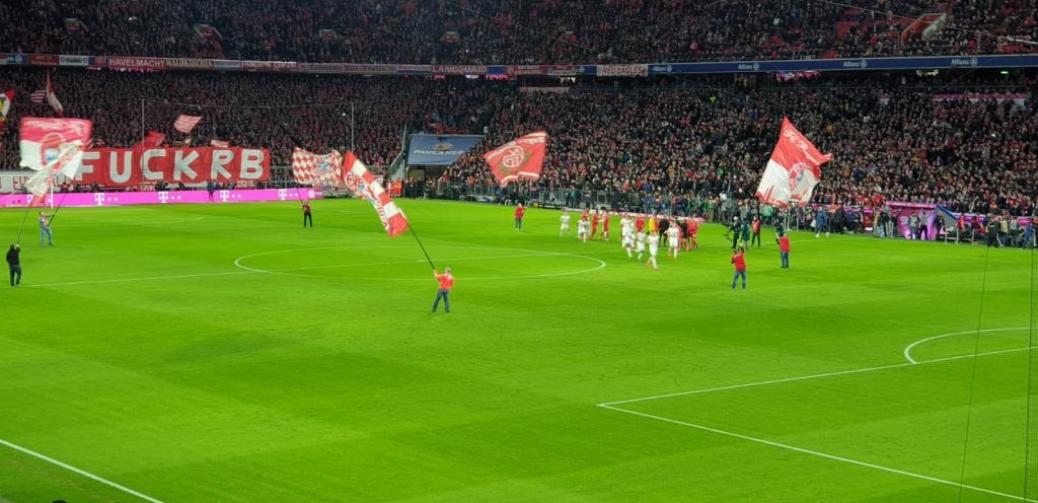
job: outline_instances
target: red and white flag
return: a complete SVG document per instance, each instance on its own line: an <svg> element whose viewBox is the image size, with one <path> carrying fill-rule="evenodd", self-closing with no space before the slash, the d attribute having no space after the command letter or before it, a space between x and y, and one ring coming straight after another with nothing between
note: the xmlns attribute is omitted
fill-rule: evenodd
<svg viewBox="0 0 1038 503"><path fill-rule="evenodd" d="M47 92L46 97L48 103L54 111L58 117L62 117L64 112L63 107L53 90L50 76L48 73L46 91Z"/></svg>
<svg viewBox="0 0 1038 503"><path fill-rule="evenodd" d="M296 148L293 152L292 159L292 172L296 183L314 186L338 186L343 185L342 154L335 150L323 155L317 154L301 149Z"/></svg>
<svg viewBox="0 0 1038 503"><path fill-rule="evenodd" d="M11 108L15 94L15 90L11 88L0 94L0 132L2 132L6 127L7 116Z"/></svg>
<svg viewBox="0 0 1038 503"><path fill-rule="evenodd" d="M209 142L211 147L223 148L227 148L230 146L228 141L221 140L215 139L213 139Z"/></svg>
<svg viewBox="0 0 1038 503"><path fill-rule="evenodd" d="M489 152L485 153L483 157L490 167L491 171L502 187L521 178L532 180L537 180L541 175L548 137L544 130L526 135L503 145Z"/></svg>
<svg viewBox="0 0 1038 503"><path fill-rule="evenodd" d="M69 179L75 178L81 167L83 150L90 142L92 131L92 121L78 119L42 118L24 117L20 123L20 149L21 157L20 166L37 171L25 184L26 188L38 196L44 195L55 182L55 177L60 174Z"/></svg>
<svg viewBox="0 0 1038 503"><path fill-rule="evenodd" d="M756 196L759 200L771 205L783 207L793 204L803 206L809 202L814 188L821 179L821 166L831 160L833 154L822 154L788 119L784 118L779 139L763 174Z"/></svg>
<svg viewBox="0 0 1038 503"><path fill-rule="evenodd" d="M351 152L347 152L342 168L344 182L347 188L356 195L365 199L372 205L378 214L388 235L394 237L406 231L409 226L406 217L377 179L370 173L365 165Z"/></svg>
<svg viewBox="0 0 1038 503"><path fill-rule="evenodd" d="M174 129L185 134L189 134L197 125L202 120L202 116L194 116L182 114L173 122Z"/></svg>

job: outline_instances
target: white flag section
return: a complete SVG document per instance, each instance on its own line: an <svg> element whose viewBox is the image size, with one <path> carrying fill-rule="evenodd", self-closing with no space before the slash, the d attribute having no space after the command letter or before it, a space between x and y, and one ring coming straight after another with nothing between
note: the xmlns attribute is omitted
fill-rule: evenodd
<svg viewBox="0 0 1038 503"><path fill-rule="evenodd" d="M821 166L831 160L833 154L821 154L814 145L795 128L788 118L784 118L779 139L763 174L756 196L760 201L776 206L785 207L793 204L803 206L810 201L814 188L821 179Z"/></svg>
<svg viewBox="0 0 1038 503"><path fill-rule="evenodd" d="M182 114L177 117L173 124L175 130L188 135L197 125L202 120L202 116L194 116Z"/></svg>
<svg viewBox="0 0 1038 503"><path fill-rule="evenodd" d="M89 144L92 131L92 121L76 119L40 118L26 117L20 121L20 149L21 157L20 166L37 171L26 183L26 188L38 196L44 195L55 182L55 178L58 174L71 179L77 175L82 165L83 149Z"/></svg>
<svg viewBox="0 0 1038 503"><path fill-rule="evenodd" d="M389 194L369 171L365 165L351 152L347 152L343 165L343 180L347 188L356 195L365 199L372 205L378 214L386 231L391 237L395 237L407 230L409 225L404 214L392 200Z"/></svg>

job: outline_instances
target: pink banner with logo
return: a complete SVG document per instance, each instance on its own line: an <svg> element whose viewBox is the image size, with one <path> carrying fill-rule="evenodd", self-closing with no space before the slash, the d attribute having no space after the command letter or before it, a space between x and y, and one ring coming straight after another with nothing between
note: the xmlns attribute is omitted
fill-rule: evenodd
<svg viewBox="0 0 1038 503"><path fill-rule="evenodd" d="M73 193L58 193L48 195L45 204L49 206L78 207L94 207L136 205L209 203L208 193L204 190L190 190L185 191L117 192ZM285 189L220 190L214 192L214 203L230 203L310 200L323 198L323 192L310 188L289 188ZM16 194L14 195L0 195L0 207L26 207L32 195Z"/></svg>

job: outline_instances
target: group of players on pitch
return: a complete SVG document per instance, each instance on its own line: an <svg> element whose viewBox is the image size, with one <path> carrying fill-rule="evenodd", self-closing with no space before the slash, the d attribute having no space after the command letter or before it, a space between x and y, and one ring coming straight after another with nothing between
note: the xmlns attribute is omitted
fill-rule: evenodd
<svg viewBox="0 0 1038 503"><path fill-rule="evenodd" d="M690 251L698 247L697 238L700 220L696 218L676 218L672 220L658 215L627 214L622 212L620 220L621 231L620 244L630 257L640 261L648 250L647 267L658 269L657 257L661 243L666 244L668 257L677 258L680 250ZM576 238L585 243L596 238L603 241L610 241L610 214L605 210L584 209L580 216L577 225ZM571 218L568 211L564 211L560 218L560 237L569 236Z"/></svg>

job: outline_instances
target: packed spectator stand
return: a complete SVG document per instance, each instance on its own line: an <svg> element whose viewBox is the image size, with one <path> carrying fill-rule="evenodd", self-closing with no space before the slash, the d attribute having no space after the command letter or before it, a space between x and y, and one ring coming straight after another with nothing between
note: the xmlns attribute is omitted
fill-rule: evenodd
<svg viewBox="0 0 1038 503"><path fill-rule="evenodd" d="M885 200L937 202L957 209L1032 214L1038 192L1038 112L1030 94L1036 84L1036 74L1021 71L1012 76L969 74L952 77L910 77L903 74L865 74L782 84L761 77L750 86L745 79L630 81L620 84L592 82L564 88L457 79L327 77L288 75L182 73L130 73L70 71L53 74L68 115L93 118L97 145L129 146L140 140L144 131L164 131L173 142L184 138L170 126L178 113L200 113L205 118L192 140L196 146L217 138L235 145L272 148L275 165L286 166L294 146L319 151L350 148L351 115L354 119L353 141L359 156L375 167L388 164L399 151L402 130L486 134L483 145L443 172L424 171L425 179L408 182L409 194L448 197L480 195L501 196L480 157L481 151L529 132L545 129L551 138L544 175L539 182L514 185L522 197L573 205L592 204L692 213L717 204L720 195L737 200L750 199L775 140L782 116L789 116L823 151L835 153L814 199L819 202L873 206ZM0 168L17 168L17 120L20 115L48 115L47 104L33 104L24 98L42 83L43 71L0 69L0 80L13 83L22 99L15 102L0 152Z"/></svg>
<svg viewBox="0 0 1038 503"><path fill-rule="evenodd" d="M364 0L348 3L325 0L278 1L194 0L171 2L152 0L8 0L0 4L0 52L221 58L321 62L451 64L485 64L712 61L741 58L762 59L897 56L925 54L966 55L1038 51L1038 7L1030 0L866 0L861 2L770 0L743 1L648 0L603 0L578 2L557 0Z"/></svg>

